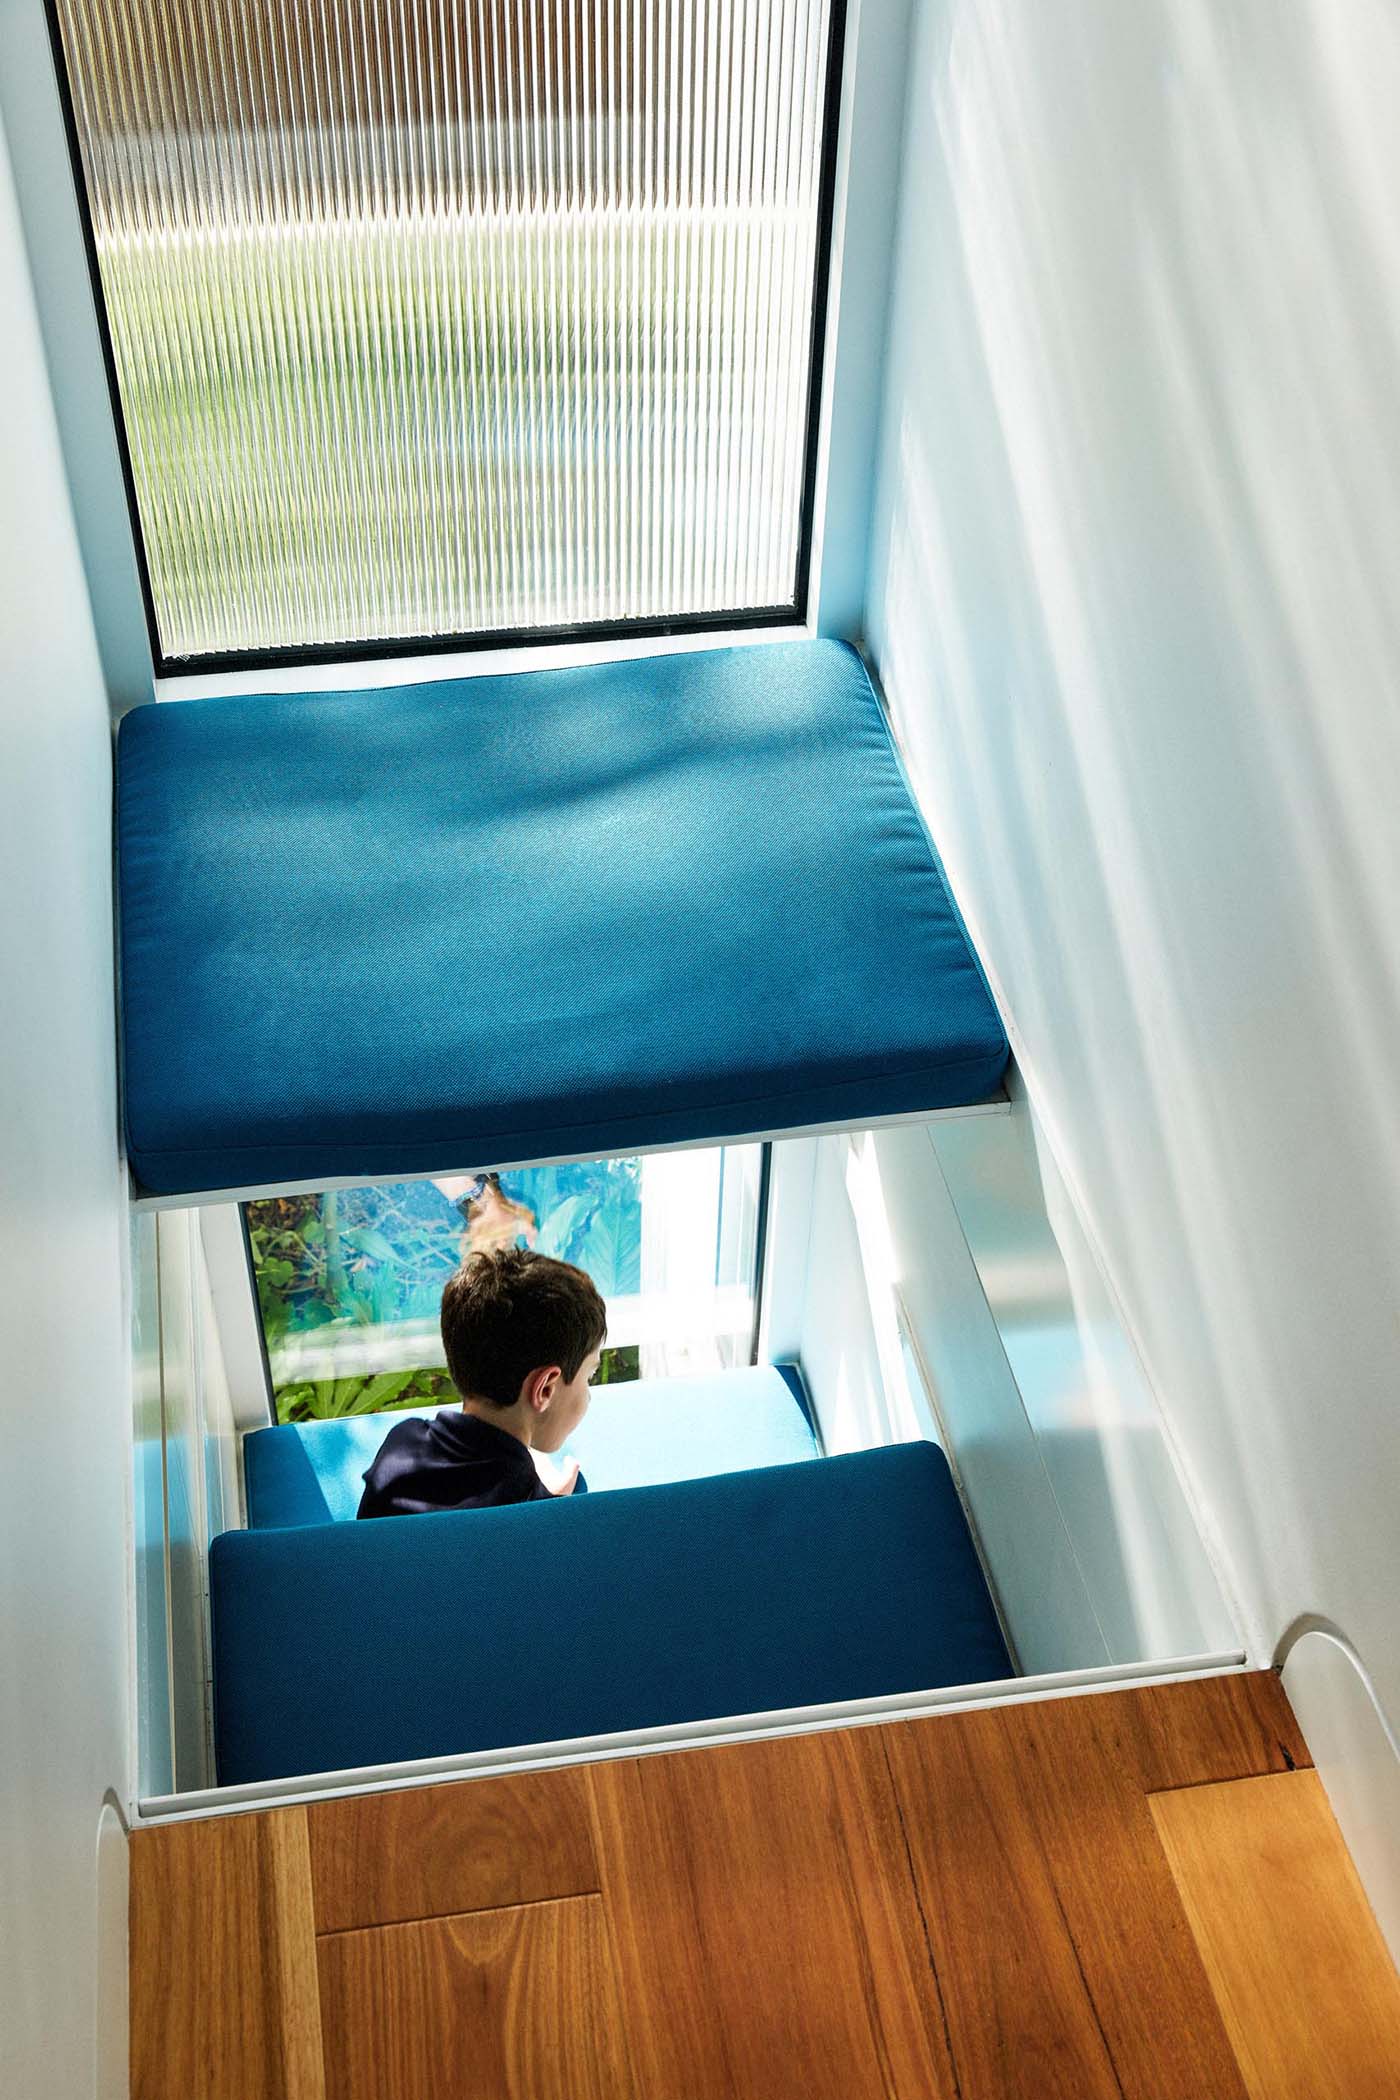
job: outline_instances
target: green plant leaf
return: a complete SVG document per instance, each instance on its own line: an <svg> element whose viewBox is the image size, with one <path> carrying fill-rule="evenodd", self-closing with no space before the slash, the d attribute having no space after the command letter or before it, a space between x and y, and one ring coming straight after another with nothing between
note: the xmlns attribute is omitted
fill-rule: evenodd
<svg viewBox="0 0 1400 2100"><path fill-rule="evenodd" d="M584 1247L575 1258L585 1267L606 1296L632 1295L640 1288L641 1208L622 1190L614 1191L592 1220Z"/></svg>
<svg viewBox="0 0 1400 2100"><path fill-rule="evenodd" d="M366 1381L354 1401L350 1411L356 1414L372 1412L389 1406L402 1395L413 1379L413 1371L407 1371L377 1374Z"/></svg>
<svg viewBox="0 0 1400 2100"><path fill-rule="evenodd" d="M569 1251L572 1233L584 1216L593 1199L587 1192L568 1197L550 1211L542 1226L537 1243L538 1252L560 1259L573 1259Z"/></svg>
<svg viewBox="0 0 1400 2100"><path fill-rule="evenodd" d="M275 1412L280 1423L303 1421L314 1417L315 1401L315 1388L308 1382L298 1382L277 1388L275 1395Z"/></svg>

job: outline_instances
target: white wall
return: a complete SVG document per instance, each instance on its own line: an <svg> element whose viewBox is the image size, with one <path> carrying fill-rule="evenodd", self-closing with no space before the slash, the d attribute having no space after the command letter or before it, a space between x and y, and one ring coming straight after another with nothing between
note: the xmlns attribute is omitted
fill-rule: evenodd
<svg viewBox="0 0 1400 2100"><path fill-rule="evenodd" d="M1018 1665L1031 1674L1234 1652L1239 1635L1193 1521L1159 1412L1015 1074L1010 1113L957 1116L818 1141L818 1200L811 1203L805 1324L799 1345L828 1449L852 1449L922 1437L939 1442L949 1456Z"/></svg>
<svg viewBox="0 0 1400 2100"><path fill-rule="evenodd" d="M871 1317L860 1246L846 1184L847 1138L843 1135L811 1140L812 1168L802 1310L795 1348L773 1349L773 1354L794 1354L800 1359L825 1451L831 1456L885 1441L890 1431L877 1340Z"/></svg>
<svg viewBox="0 0 1400 2100"><path fill-rule="evenodd" d="M971 1250L941 1170L933 1128L882 1130L874 1140L881 1192L895 1258L896 1284L904 1319L940 1418L942 1442L955 1469L1018 1666L1026 1674L1101 1666L1113 1659ZM976 1135L999 1152L1006 1142L1001 1132L989 1129ZM978 1125L1003 1119L977 1118Z"/></svg>
<svg viewBox="0 0 1400 2100"><path fill-rule="evenodd" d="M131 1440L121 1281L124 1220L117 1145L112 992L108 716L44 372L3 135L0 139L0 830L0 1262L5 1348L0 1427L0 2092L20 2100L76 2100L126 2091L119 2007L125 1972L124 1921L109 1817L103 1834L102 1989L99 1997L99 1829L107 1790L129 1800L127 1503ZM99 2005L104 2055L98 2074Z"/></svg>
<svg viewBox="0 0 1400 2100"><path fill-rule="evenodd" d="M924 0L918 5L868 630L917 785L1007 1015L1031 1092L1097 1242L1264 1659L1301 1612L1335 1621L1359 1649L1393 1726L1400 1715L1400 1332L1395 1315L1400 1258L1400 599L1394 576L1400 514L1400 12L1378 0Z"/></svg>
<svg viewBox="0 0 1400 2100"><path fill-rule="evenodd" d="M182 1792L212 1784L207 1552L211 1537L226 1528L225 1503L234 1464L234 1431L195 1211L172 1211L158 1216L160 1327L159 1395L164 1463L164 1584L169 1613L169 1652L174 1784ZM141 1792L160 1790L159 1768L142 1765Z"/></svg>
<svg viewBox="0 0 1400 2100"><path fill-rule="evenodd" d="M6 131L25 232L33 290L43 332L48 370L107 687L114 710L119 711L152 698L152 666L129 510L127 506L77 201L56 81L44 0L0 0L0 118Z"/></svg>
<svg viewBox="0 0 1400 2100"><path fill-rule="evenodd" d="M1015 1522L1020 1555L1043 1551L1028 1505L1038 1477L1063 1526L1107 1656L1095 1657L1083 1643L1078 1611L1064 1612L1047 1557L1024 1608L1037 1625L1038 1641L1074 1642L1060 1668L1102 1660L1125 1663L1236 1650L1239 1638L1193 1519L1154 1398L1020 1083L1015 1074L1010 1116L939 1123L928 1130L945 1190L963 1230L1016 1396L1015 1416L984 1392L973 1414L986 1463L996 1460L990 1500L1002 1522ZM903 1232L931 1215L935 1192L905 1168L906 1203L919 1190ZM1006 1491L1014 1479L1022 1490L1014 1503ZM980 1521L990 1537L991 1511Z"/></svg>
<svg viewBox="0 0 1400 2100"><path fill-rule="evenodd" d="M166 1455L161 1342L161 1285L157 1213L130 1213L128 1273L131 1314L131 1370L133 1442L133 1635L137 1792L155 1794L175 1791L175 1729L172 1625L166 1510Z"/></svg>
<svg viewBox="0 0 1400 2100"><path fill-rule="evenodd" d="M830 277L833 294L828 308L815 505L813 621L817 632L845 639L859 629L864 600L881 376L885 353L901 148L900 115L912 0L847 0L834 190Z"/></svg>
<svg viewBox="0 0 1400 2100"><path fill-rule="evenodd" d="M211 1538L241 1522L237 1434L197 1211L132 1213L131 1259L134 1464L135 1676L137 1719L137 1793L144 1796L199 1789L212 1784L212 1683L209 1629L208 1550Z"/></svg>

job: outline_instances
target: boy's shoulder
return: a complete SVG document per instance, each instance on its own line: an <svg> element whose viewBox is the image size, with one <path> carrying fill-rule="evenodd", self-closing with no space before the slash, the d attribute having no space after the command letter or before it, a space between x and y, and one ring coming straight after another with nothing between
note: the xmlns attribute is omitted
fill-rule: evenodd
<svg viewBox="0 0 1400 2100"><path fill-rule="evenodd" d="M387 1451L422 1445L427 1441L433 1418L406 1414L391 1424L378 1447L380 1455Z"/></svg>

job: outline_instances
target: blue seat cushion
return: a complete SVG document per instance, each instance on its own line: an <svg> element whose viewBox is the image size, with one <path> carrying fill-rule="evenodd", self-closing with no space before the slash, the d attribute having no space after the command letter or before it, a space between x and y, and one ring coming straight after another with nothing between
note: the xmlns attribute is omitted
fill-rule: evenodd
<svg viewBox="0 0 1400 2100"><path fill-rule="evenodd" d="M587 1416L570 1439L567 1451L578 1458L591 1492L654 1484L767 1465L800 1462L818 1455L805 1393L796 1365L730 1370L717 1376L642 1380L595 1389ZM355 1518L366 1472L392 1424L404 1413L432 1415L434 1408L274 1426L248 1433L242 1443L248 1526L254 1528L325 1523Z"/></svg>
<svg viewBox="0 0 1400 2100"><path fill-rule="evenodd" d="M810 641L369 691L212 699L139 707L122 720L117 754L124 1101L129 1161L141 1189L162 1195L399 1176L784 1130L970 1104L996 1095L1008 1049L859 658L842 644Z"/></svg>
<svg viewBox="0 0 1400 2100"><path fill-rule="evenodd" d="M515 1507L221 1534L210 1550L217 1776L228 1784L1005 1678L1012 1670L944 1456L934 1445L917 1443L804 1463Z"/></svg>

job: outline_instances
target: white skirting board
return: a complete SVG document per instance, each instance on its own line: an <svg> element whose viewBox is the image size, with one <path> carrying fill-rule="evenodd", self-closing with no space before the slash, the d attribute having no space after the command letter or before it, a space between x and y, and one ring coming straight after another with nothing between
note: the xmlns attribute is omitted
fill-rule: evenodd
<svg viewBox="0 0 1400 2100"><path fill-rule="evenodd" d="M1296 1622L1278 1649L1283 1684L1393 1958L1400 1968L1400 1745L1378 1701L1367 1670L1346 1637L1324 1620L1305 1619Z"/></svg>
<svg viewBox="0 0 1400 2100"><path fill-rule="evenodd" d="M1236 1673L1250 1667L1242 1650L1133 1665L1120 1665L769 1712L597 1736L278 1779L143 1799L134 1804L135 1819L150 1823L287 1806L329 1796L366 1794L450 1781L493 1776L859 1726L1139 1686Z"/></svg>

